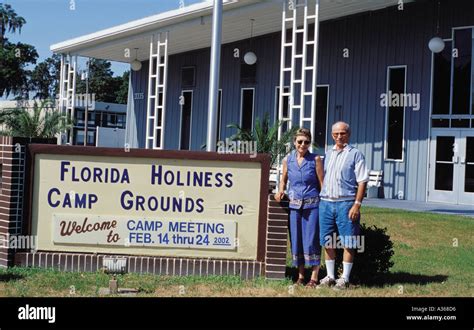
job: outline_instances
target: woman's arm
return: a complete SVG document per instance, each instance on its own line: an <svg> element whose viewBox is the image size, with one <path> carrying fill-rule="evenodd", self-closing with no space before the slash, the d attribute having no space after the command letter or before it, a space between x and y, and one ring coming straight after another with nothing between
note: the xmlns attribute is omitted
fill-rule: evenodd
<svg viewBox="0 0 474 330"><path fill-rule="evenodd" d="M324 169L323 162L320 156L319 155L315 157L316 163L316 174L320 184L320 189L322 189L324 178Z"/></svg>
<svg viewBox="0 0 474 330"><path fill-rule="evenodd" d="M283 198L285 194L284 192L286 188L286 186L288 179L287 161L286 157L285 157L282 162L282 173L279 186L279 190L274 196L276 201L280 202Z"/></svg>

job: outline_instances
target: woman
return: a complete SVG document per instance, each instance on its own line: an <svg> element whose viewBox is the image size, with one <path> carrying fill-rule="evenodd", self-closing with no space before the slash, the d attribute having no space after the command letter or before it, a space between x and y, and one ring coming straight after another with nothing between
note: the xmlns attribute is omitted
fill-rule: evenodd
<svg viewBox="0 0 474 330"><path fill-rule="evenodd" d="M311 143L311 134L309 130L304 128L299 128L293 138L296 151L291 152L283 161L282 167L282 177L280 183L279 190L275 195L275 200L279 202L284 198L286 186L288 179L290 183L288 192L290 213L290 235L293 265L298 267L299 275L296 285L304 285L304 274L305 265L312 267L312 273L310 281L307 284L308 287L316 287L320 263L321 248L319 244L319 218L318 214L319 198L319 192L322 185L324 172L321 157L308 151Z"/></svg>

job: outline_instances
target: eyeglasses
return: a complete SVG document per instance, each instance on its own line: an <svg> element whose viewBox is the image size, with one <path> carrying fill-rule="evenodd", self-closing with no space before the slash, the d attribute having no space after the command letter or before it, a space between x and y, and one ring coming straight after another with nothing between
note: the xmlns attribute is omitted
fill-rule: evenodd
<svg viewBox="0 0 474 330"><path fill-rule="evenodd" d="M300 140L296 141L298 145L300 145L304 143L305 145L309 145L310 143L310 141L306 140Z"/></svg>
<svg viewBox="0 0 474 330"><path fill-rule="evenodd" d="M348 133L344 132L341 132L337 133L331 133L335 136L339 136L338 135L344 136Z"/></svg>

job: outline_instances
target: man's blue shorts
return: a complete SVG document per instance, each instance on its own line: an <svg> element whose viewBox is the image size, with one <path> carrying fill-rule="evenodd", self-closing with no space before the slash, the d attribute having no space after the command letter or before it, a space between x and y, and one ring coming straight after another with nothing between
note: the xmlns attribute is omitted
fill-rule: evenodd
<svg viewBox="0 0 474 330"><path fill-rule="evenodd" d="M356 221L353 222L349 217L349 212L354 204L354 201L337 201L337 202L321 200L319 207L320 241L321 246L328 247L337 248L335 241L336 229L339 234L340 244L345 248L357 248L357 238L360 234L360 218Z"/></svg>

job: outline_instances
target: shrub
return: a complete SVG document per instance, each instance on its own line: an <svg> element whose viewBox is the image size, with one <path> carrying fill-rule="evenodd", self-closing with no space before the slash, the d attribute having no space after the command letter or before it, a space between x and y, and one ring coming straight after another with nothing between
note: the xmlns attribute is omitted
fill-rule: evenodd
<svg viewBox="0 0 474 330"><path fill-rule="evenodd" d="M361 235L364 239L364 247L363 252L356 252L353 267L351 273L351 282L363 284L378 284L384 281L384 276L394 264L391 259L394 253L393 250L393 244L389 236L386 232L387 228L380 228L373 226L368 227L363 224L361 226ZM336 258L336 263L338 266L338 273L342 274L342 265L343 249L337 249Z"/></svg>

